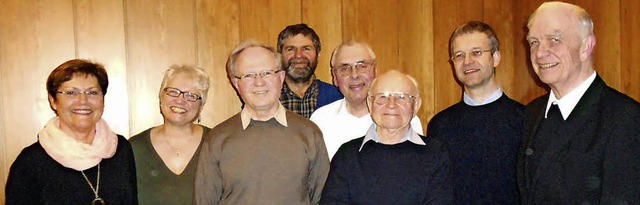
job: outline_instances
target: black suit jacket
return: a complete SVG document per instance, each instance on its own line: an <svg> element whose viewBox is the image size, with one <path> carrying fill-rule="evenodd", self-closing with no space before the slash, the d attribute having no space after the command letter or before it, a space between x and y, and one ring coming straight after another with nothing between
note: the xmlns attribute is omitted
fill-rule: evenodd
<svg viewBox="0 0 640 205"><path fill-rule="evenodd" d="M526 123L521 146L518 156L517 176L522 204L640 204L640 104L636 101L606 85L598 75L565 121L567 126L548 141L548 146L532 150L531 146L544 115L549 94L540 97L531 102L526 109ZM527 166L532 156L536 154L540 155L537 168L533 170L528 170Z"/></svg>

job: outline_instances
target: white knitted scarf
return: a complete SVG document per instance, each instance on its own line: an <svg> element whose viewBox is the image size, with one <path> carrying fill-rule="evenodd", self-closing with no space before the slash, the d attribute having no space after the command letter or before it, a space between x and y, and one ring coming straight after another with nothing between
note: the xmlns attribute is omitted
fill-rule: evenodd
<svg viewBox="0 0 640 205"><path fill-rule="evenodd" d="M38 134L38 140L48 155L52 157L56 161L65 167L80 171L88 169L95 166L103 159L111 158L115 153L118 141L117 136L109 127L105 121L101 118L96 124L96 132L92 144L86 144L77 140L66 133L59 128L59 117L52 118Z"/></svg>

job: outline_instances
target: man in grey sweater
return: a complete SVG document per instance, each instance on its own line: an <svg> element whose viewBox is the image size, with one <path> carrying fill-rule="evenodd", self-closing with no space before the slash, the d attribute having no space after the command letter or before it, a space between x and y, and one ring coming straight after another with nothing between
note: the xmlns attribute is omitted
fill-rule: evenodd
<svg viewBox="0 0 640 205"><path fill-rule="evenodd" d="M315 124L302 116L285 109L279 101L280 93L285 76L281 69L280 54L276 53L273 48L253 42L244 42L234 49L227 63L227 72L234 87L245 104L243 110L215 127L205 137L198 163L195 180L195 204L318 204L329 169L329 160L321 132Z"/></svg>

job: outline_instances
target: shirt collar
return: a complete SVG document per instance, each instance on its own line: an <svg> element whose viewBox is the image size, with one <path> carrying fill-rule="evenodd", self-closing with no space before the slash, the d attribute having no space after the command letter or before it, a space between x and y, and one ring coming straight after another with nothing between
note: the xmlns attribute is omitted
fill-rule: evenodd
<svg viewBox="0 0 640 205"><path fill-rule="evenodd" d="M283 84L283 88L282 90L284 94L290 96L290 97L294 97L300 99L304 99L312 97L312 94L316 93L319 91L318 84L318 79L315 79L315 74L310 85L307 89L302 97L299 96L295 93L293 91L288 85L285 81Z"/></svg>
<svg viewBox="0 0 640 205"><path fill-rule="evenodd" d="M346 98L341 99L343 100L338 100L341 101L340 106L336 111L336 115L339 116L348 116L356 118L359 118L370 117L370 113L367 114L362 116L363 117L358 117L349 112L349 111L347 108L347 102Z"/></svg>
<svg viewBox="0 0 640 205"><path fill-rule="evenodd" d="M552 104L557 104L559 108L564 119L566 120L581 98L596 78L596 73L594 70L593 74L579 85L560 99L557 99L552 89L550 92L549 99L546 108L545 115L545 119L547 116L547 114Z"/></svg>
<svg viewBox="0 0 640 205"><path fill-rule="evenodd" d="M488 104L494 102L500 98L503 94L503 92L501 88L499 86L498 88L493 94L483 101L484 102L479 103L474 100L468 95L466 91L465 91L463 95L463 99L464 103L470 106L479 106Z"/></svg>
<svg viewBox="0 0 640 205"><path fill-rule="evenodd" d="M415 144L420 145L426 145L425 143L410 125L410 126L408 130L405 134L405 136L397 143L401 143L407 141L407 140ZM377 143L380 143L380 140L378 136L376 130L377 126L374 122L371 126L367 132L360 147L358 151L361 151L365 143L371 140L372 140Z"/></svg>
<svg viewBox="0 0 640 205"><path fill-rule="evenodd" d="M287 127L286 111L284 107L281 103L278 103L278 109L273 117L275 118L277 122L286 127ZM246 106L245 107L241 112L241 118L243 130L246 129L249 125L253 117L249 111L248 113Z"/></svg>

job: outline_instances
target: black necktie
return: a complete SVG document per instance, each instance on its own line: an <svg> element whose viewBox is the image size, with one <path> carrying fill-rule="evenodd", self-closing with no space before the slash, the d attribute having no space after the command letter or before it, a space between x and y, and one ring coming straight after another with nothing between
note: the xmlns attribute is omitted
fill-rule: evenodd
<svg viewBox="0 0 640 205"><path fill-rule="evenodd" d="M564 121L564 118L563 118L560 110L557 104L552 104L547 114L547 119L550 119L556 121L556 120L560 121Z"/></svg>

